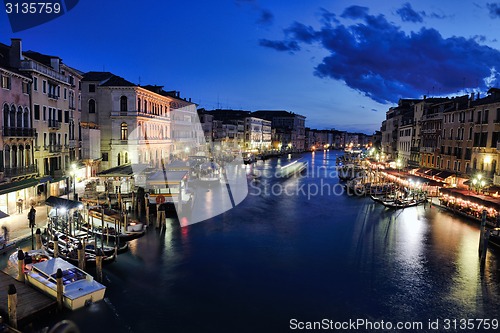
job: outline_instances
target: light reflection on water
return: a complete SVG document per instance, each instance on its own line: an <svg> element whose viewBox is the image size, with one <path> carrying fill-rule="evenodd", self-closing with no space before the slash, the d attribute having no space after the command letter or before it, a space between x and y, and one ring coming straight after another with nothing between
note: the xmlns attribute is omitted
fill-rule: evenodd
<svg viewBox="0 0 500 333"><path fill-rule="evenodd" d="M119 256L117 263L105 268L108 283L107 302L96 305L102 311L82 311L66 316L78 322L84 332L107 332L118 327L135 332L287 332L290 318L308 321L324 319L343 320L362 318L387 321L418 320L425 322L437 318L499 318L500 288L497 251L489 251L484 275L480 274L477 250L478 240L478 225L458 219L436 207L422 206L396 211L388 210L366 198L342 196L315 196L308 200L300 195L262 195L250 195L237 207L207 221L184 228L170 220L164 233L151 228L145 237L132 242L128 253ZM280 181L262 177L258 186L272 186L278 183L289 189L302 185L316 184L324 174ZM308 167L333 167L336 155L332 152L316 152ZM245 167L249 175L255 171L271 174L278 161L269 160ZM337 183L336 178L326 182Z"/></svg>

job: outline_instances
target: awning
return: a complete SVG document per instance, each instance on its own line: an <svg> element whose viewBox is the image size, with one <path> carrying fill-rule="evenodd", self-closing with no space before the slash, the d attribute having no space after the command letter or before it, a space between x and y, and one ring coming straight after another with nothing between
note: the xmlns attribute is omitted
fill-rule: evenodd
<svg viewBox="0 0 500 333"><path fill-rule="evenodd" d="M63 207L67 209L72 209L79 208L82 204L81 202L53 196L52 196L45 200L45 204L52 207L58 207L62 208Z"/></svg>
<svg viewBox="0 0 500 333"><path fill-rule="evenodd" d="M29 178L31 179L27 179L19 181L5 183L0 185L0 195L1 195L31 187L37 185L39 182L39 180L34 178Z"/></svg>
<svg viewBox="0 0 500 333"><path fill-rule="evenodd" d="M442 171L436 174L435 175L436 178L445 179L452 176L456 176L456 174L455 172L447 171Z"/></svg>
<svg viewBox="0 0 500 333"><path fill-rule="evenodd" d="M469 191L447 188L443 188L439 190L443 194L447 194L463 200L466 200L477 204L496 209L498 211L500 211L500 199L491 196L475 195Z"/></svg>
<svg viewBox="0 0 500 333"><path fill-rule="evenodd" d="M97 176L102 177L128 177L139 174L145 170L150 166L143 164L134 164L133 166L130 164L124 164L126 165L122 165L105 170L98 173L97 172Z"/></svg>

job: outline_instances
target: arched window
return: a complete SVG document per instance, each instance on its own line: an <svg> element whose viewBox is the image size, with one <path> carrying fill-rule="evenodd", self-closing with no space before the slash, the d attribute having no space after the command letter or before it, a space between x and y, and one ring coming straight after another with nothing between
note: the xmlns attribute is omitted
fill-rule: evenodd
<svg viewBox="0 0 500 333"><path fill-rule="evenodd" d="M120 99L120 111L126 112L127 110L127 97L125 96L121 96Z"/></svg>
<svg viewBox="0 0 500 333"><path fill-rule="evenodd" d="M129 162L128 159L128 152L125 152L124 155L124 163L128 163Z"/></svg>
<svg viewBox="0 0 500 333"><path fill-rule="evenodd" d="M147 113L147 101L144 101L144 113Z"/></svg>
<svg viewBox="0 0 500 333"><path fill-rule="evenodd" d="M138 112L140 112L141 108L141 100L142 99L138 98L137 109Z"/></svg>
<svg viewBox="0 0 500 333"><path fill-rule="evenodd" d="M120 166L121 164L121 153L118 153L117 158L117 165Z"/></svg>
<svg viewBox="0 0 500 333"><path fill-rule="evenodd" d="M17 167L18 161L17 150L17 146L13 145L15 146L12 146L11 163L11 164L13 168Z"/></svg>
<svg viewBox="0 0 500 333"><path fill-rule="evenodd" d="M4 104L3 109L3 115L4 123L3 121L4 127L7 127L9 123L9 106L6 104Z"/></svg>
<svg viewBox="0 0 500 333"><path fill-rule="evenodd" d="M18 109L16 117L17 118L16 127L18 128L22 128L23 126L23 110L21 106L19 106Z"/></svg>
<svg viewBox="0 0 500 333"><path fill-rule="evenodd" d="M23 124L24 128L30 128L29 115L29 109L27 108L25 108L23 115Z"/></svg>
<svg viewBox="0 0 500 333"><path fill-rule="evenodd" d="M121 140L127 140L128 138L128 125L124 122L125 123L121 123Z"/></svg>
<svg viewBox="0 0 500 333"><path fill-rule="evenodd" d="M16 118L16 109L14 105L11 106L10 115L10 120L9 125L11 128L15 128Z"/></svg>
<svg viewBox="0 0 500 333"><path fill-rule="evenodd" d="M90 113L96 113L96 103L94 99L90 99L88 103L89 114Z"/></svg>

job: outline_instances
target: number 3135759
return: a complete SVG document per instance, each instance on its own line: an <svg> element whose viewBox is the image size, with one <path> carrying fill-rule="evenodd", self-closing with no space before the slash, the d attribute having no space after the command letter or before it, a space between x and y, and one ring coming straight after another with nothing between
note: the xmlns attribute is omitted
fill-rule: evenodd
<svg viewBox="0 0 500 333"><path fill-rule="evenodd" d="M19 14L59 14L61 11L61 7L60 3L42 2L25 2L21 3L6 3L5 5L7 14L12 14L10 13Z"/></svg>

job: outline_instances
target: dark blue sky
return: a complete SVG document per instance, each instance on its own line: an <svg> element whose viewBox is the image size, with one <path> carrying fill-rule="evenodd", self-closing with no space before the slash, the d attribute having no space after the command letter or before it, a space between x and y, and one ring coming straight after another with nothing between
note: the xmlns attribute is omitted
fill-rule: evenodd
<svg viewBox="0 0 500 333"><path fill-rule="evenodd" d="M167 90L180 90L182 94L205 108L284 109L308 116L306 125L318 128L333 128L371 132L379 128L387 109L395 104L399 98L415 98L478 91L485 93L489 86L499 86L500 48L497 38L500 21L500 2L490 1L463 2L451 1L366 1L278 0L263 1L244 0L188 1L81 0L72 10L59 18L24 31L13 33L6 14L0 13L0 42L8 44L11 37L23 38L23 48L60 56L67 64L83 71L98 70L111 71L135 83L164 85Z"/></svg>

